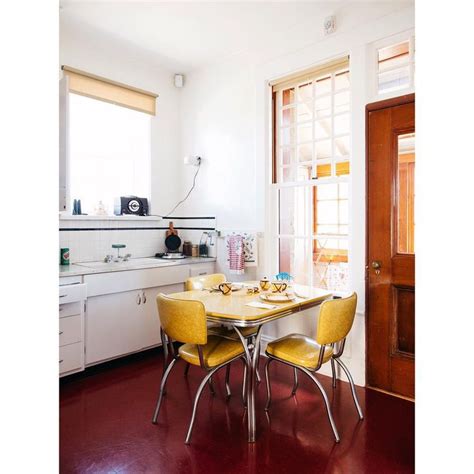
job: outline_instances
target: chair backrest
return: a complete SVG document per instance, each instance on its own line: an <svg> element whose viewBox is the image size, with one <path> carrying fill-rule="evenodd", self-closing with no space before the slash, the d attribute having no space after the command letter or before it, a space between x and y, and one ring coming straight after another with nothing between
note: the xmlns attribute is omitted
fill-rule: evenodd
<svg viewBox="0 0 474 474"><path fill-rule="evenodd" d="M349 332L352 326L356 310L357 300L357 295L354 291L352 295L346 298L334 299L323 302L320 309L318 326L317 330L316 339L317 343L321 345L336 343L344 339Z"/></svg>
<svg viewBox="0 0 474 474"><path fill-rule="evenodd" d="M161 327L166 334L173 340L180 342L194 344L207 344L207 329L205 308L202 302L193 300L185 300L172 298L160 293L156 298Z"/></svg>
<svg viewBox="0 0 474 474"><path fill-rule="evenodd" d="M185 287L186 291L195 290L200 290L204 288L208 288L217 285L226 281L226 275L219 273L215 273L217 274L212 274L200 276L189 278L186 280Z"/></svg>

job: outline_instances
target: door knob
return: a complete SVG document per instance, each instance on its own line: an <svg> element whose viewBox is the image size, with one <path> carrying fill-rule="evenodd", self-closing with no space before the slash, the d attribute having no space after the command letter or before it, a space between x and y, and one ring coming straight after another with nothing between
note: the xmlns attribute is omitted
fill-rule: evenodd
<svg viewBox="0 0 474 474"><path fill-rule="evenodd" d="M374 270L376 275L379 275L381 271L380 270L381 266L382 266L380 261L372 261L371 265Z"/></svg>

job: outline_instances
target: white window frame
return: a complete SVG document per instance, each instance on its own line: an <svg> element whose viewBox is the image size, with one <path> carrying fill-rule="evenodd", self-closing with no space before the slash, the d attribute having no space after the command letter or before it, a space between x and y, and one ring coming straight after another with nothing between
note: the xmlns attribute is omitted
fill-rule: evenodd
<svg viewBox="0 0 474 474"><path fill-rule="evenodd" d="M414 28L410 30L384 38L369 45L368 58L370 62L370 66L368 70L369 77L367 78L369 103L388 99L408 94L415 93L415 87L414 73L415 65L415 33ZM378 51L383 48L405 42L409 41L409 86L405 88L383 93L378 93Z"/></svg>
<svg viewBox="0 0 474 474"><path fill-rule="evenodd" d="M350 121L349 132L350 153L348 157L334 158L334 139L338 137L334 133L334 113L335 101L331 100L331 119L332 127L331 142L332 157L327 160L316 160L313 152L312 166L331 163L332 174L335 174L336 163L340 161L344 162L349 161L350 175L335 176L320 178L316 180L300 181L294 181L283 183L278 182L280 170L279 156L277 155L271 165L273 176L273 165L277 167L275 171L276 183L270 182L271 204L271 240L270 244L271 252L274 256L272 272L278 273L280 268L280 252L279 243L280 239L304 240L310 249L308 258L313 266L313 240L323 239L342 240L347 240L348 250L348 276L347 287L350 288L352 283L351 260L352 217L351 212L352 188L352 157L353 153L352 138L353 103L351 73L351 62L349 56L349 64L348 68L350 80L349 87L336 92L350 91L349 111L342 114L348 113ZM308 217L308 232L304 235L279 234L279 190L284 188L307 187L311 188L328 184L335 184L337 183L348 183L348 194L349 208L348 231L347 236L335 234L313 234L313 225L314 211ZM271 129L271 141L273 149L273 133L280 134L280 128L277 121L277 127L273 128L274 120L278 121L283 105L279 103L277 98L275 109L276 117L273 117L273 113L269 113ZM297 132L296 130L295 147L295 162L291 164L294 178L296 179L297 161ZM314 269L309 274L309 285L314 287ZM332 76L332 86L330 94L334 99L334 76ZM299 85L308 81L295 82L295 94ZM272 103L272 95L270 86L270 103ZM333 290L334 294L342 293ZM313 131L313 146L314 144L314 129ZM297 129L298 122L294 122ZM324 67L324 63L320 65Z"/></svg>

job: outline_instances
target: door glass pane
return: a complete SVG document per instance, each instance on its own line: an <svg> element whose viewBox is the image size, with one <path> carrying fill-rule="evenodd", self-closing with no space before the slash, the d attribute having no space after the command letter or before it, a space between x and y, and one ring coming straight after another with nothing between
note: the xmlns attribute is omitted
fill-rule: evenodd
<svg viewBox="0 0 474 474"><path fill-rule="evenodd" d="M415 132L398 136L398 200L397 204L398 212L398 253L410 254L414 254L414 233L415 229L414 212L414 204L415 194L414 190L415 170Z"/></svg>

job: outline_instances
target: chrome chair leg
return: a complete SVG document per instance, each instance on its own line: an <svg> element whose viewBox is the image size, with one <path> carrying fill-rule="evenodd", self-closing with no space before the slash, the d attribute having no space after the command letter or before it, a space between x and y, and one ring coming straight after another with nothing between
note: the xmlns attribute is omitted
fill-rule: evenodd
<svg viewBox="0 0 474 474"><path fill-rule="evenodd" d="M354 384L353 379L348 369L342 361L338 358L337 357L336 361L344 371L349 381L351 388L352 395L360 420L363 420L363 415L358 399Z"/></svg>
<svg viewBox="0 0 474 474"><path fill-rule="evenodd" d="M271 401L271 388L269 376L269 365L272 361L274 359L269 358L268 359L265 365L265 376L267 392L267 402L265 407L265 411L268 411L270 407Z"/></svg>
<svg viewBox="0 0 474 474"><path fill-rule="evenodd" d="M296 393L299 383L298 384L298 379L297 368L295 367L293 368L294 372L294 383L292 391L292 392L293 397Z"/></svg>
<svg viewBox="0 0 474 474"><path fill-rule="evenodd" d="M189 444L190 442L198 405L202 392L204 388L213 375L220 366L214 369L207 374L202 381L197 391L194 402L192 415L190 423L185 441L185 444Z"/></svg>
<svg viewBox="0 0 474 474"><path fill-rule="evenodd" d="M215 391L213 384L213 382L212 377L210 377L208 382L210 390L212 395L214 396L216 392Z"/></svg>
<svg viewBox="0 0 474 474"><path fill-rule="evenodd" d="M190 365L187 361L184 369L184 377L187 377L189 371Z"/></svg>
<svg viewBox="0 0 474 474"><path fill-rule="evenodd" d="M178 359L174 358L167 367L163 375L162 380L160 386L160 391L159 396L153 417L152 422L154 424L156 424L160 409L163 397L165 394L165 388L168 377L173 367L177 360Z"/></svg>
<svg viewBox="0 0 474 474"><path fill-rule="evenodd" d="M332 414L327 395L324 389L317 378L307 369L301 367L300 370L307 374L310 379L315 383L319 390L323 398L325 404L328 417L331 426L336 442L340 442L340 439Z"/></svg>
<svg viewBox="0 0 474 474"><path fill-rule="evenodd" d="M231 392L229 383L230 375L230 370L231 364L228 364L226 368L225 384L226 390L226 394L227 398L230 398L231 396Z"/></svg>
<svg viewBox="0 0 474 474"><path fill-rule="evenodd" d="M244 368L243 371L243 375L242 394L242 399L244 407L247 407L247 398L246 394L247 388L247 362L243 357L242 359Z"/></svg>
<svg viewBox="0 0 474 474"><path fill-rule="evenodd" d="M337 379L336 374L336 370L335 363L333 358L331 358L330 361L331 361L332 377L332 387L335 388L336 388L336 381Z"/></svg>

